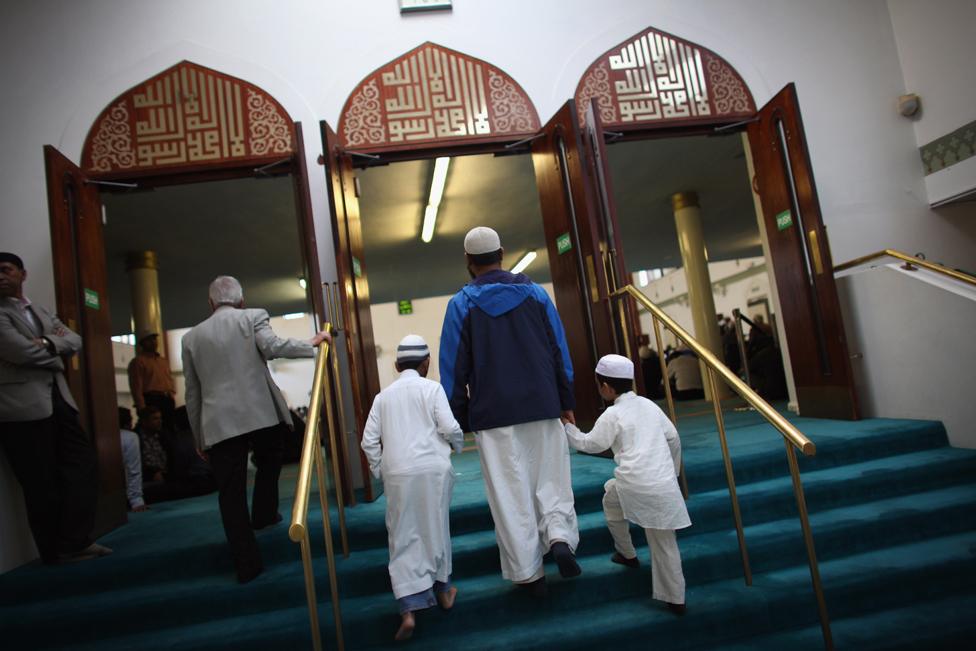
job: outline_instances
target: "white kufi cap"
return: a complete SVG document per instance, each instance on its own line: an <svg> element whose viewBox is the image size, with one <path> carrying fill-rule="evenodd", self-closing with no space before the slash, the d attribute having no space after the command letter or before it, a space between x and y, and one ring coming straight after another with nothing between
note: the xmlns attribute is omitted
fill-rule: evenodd
<svg viewBox="0 0 976 651"><path fill-rule="evenodd" d="M498 233L493 229L488 227L481 226L471 229L466 235L464 241L464 248L466 253L470 255L477 255L491 253L502 248Z"/></svg>
<svg viewBox="0 0 976 651"><path fill-rule="evenodd" d="M399 362L421 361L430 356L430 351L428 345L421 336L413 334L409 334L402 339L397 348L396 361Z"/></svg>
<svg viewBox="0 0 976 651"><path fill-rule="evenodd" d="M634 379L634 364L630 359L616 354L611 354L602 357L598 362L596 369L596 373L605 377L630 380Z"/></svg>

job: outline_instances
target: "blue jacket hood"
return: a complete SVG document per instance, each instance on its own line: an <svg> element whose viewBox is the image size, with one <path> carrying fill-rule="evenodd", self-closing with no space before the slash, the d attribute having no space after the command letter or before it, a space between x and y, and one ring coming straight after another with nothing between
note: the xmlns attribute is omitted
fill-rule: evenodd
<svg viewBox="0 0 976 651"><path fill-rule="evenodd" d="M523 274L514 274L501 270L486 273L473 280L462 288L465 295L480 309L494 319L515 309L535 292L532 284L528 277Z"/></svg>

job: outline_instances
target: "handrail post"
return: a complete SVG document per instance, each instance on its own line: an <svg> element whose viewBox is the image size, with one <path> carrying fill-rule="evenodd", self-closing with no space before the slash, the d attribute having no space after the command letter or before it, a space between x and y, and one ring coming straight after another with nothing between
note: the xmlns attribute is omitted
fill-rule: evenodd
<svg viewBox="0 0 976 651"><path fill-rule="evenodd" d="M303 567L312 638L312 642L314 651L322 651L321 635L318 617L316 596L314 584L314 573L312 569L312 564L309 537L306 529L303 533L300 543L301 554Z"/></svg>
<svg viewBox="0 0 976 651"><path fill-rule="evenodd" d="M741 311L737 308L733 308L734 326L736 335L737 345L740 357L740 362L744 371L744 375L746 384L751 387L751 376L749 368L741 322Z"/></svg>
<svg viewBox="0 0 976 651"><path fill-rule="evenodd" d="M676 409L667 371L667 367L663 345L663 341L660 328L660 324L656 316L652 314L652 322L654 331L665 394L670 417L673 425L677 428L678 423ZM679 471L679 484L683 497L687 501L689 493L683 458L681 459Z"/></svg>
<svg viewBox="0 0 976 651"><path fill-rule="evenodd" d="M326 419L328 423L328 436L332 458L333 476L336 498L339 523L341 544L344 557L348 559L349 549L343 499L337 443L334 426L332 402L333 391L329 373L327 373L324 382L323 390L325 395L323 397L326 407ZM329 352L334 360L336 353L334 348ZM322 483L322 490L327 490L326 486Z"/></svg>
<svg viewBox="0 0 976 651"><path fill-rule="evenodd" d="M826 651L833 651L834 647L828 612L823 591L812 533L794 446L789 441L785 442L789 467L806 549L812 582L815 594L825 647Z"/></svg>
<svg viewBox="0 0 976 651"><path fill-rule="evenodd" d="M732 508L734 521L743 567L745 581L746 585L752 585L752 576L749 557L745 539L744 532L735 483L732 463L728 447L720 399L717 389L714 373L711 367L708 367L708 378L719 436Z"/></svg>

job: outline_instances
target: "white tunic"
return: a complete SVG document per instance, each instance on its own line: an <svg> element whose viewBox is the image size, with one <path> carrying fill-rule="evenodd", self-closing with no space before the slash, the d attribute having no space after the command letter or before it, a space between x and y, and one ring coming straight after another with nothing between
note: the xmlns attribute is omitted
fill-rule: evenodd
<svg viewBox="0 0 976 651"><path fill-rule="evenodd" d="M613 405L600 416L589 434L584 433L571 424L566 424L565 429L571 446L585 452L595 453L612 448L617 466L614 473L621 506L626 519L644 528L659 529L678 529L690 526L691 522L677 482L677 475L681 461L681 445L676 429L664 413L653 402L630 391L616 398Z"/></svg>
<svg viewBox="0 0 976 651"><path fill-rule="evenodd" d="M449 510L454 474L449 458L452 446L459 453L463 444L463 432L452 415L444 390L439 383L420 377L416 370L403 370L398 379L375 397L365 428L361 445L374 475L383 479L387 504L386 517L389 539L389 571L395 597L399 598L427 590L435 581L446 581L451 572L451 550L449 524Z"/></svg>

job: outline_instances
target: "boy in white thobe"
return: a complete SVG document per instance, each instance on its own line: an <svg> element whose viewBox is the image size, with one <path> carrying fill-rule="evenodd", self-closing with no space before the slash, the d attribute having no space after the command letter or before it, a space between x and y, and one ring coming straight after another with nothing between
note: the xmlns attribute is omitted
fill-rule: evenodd
<svg viewBox="0 0 976 651"><path fill-rule="evenodd" d="M449 522L449 509L455 474L449 458L452 448L460 453L463 443L463 432L453 416L444 390L439 383L426 379L430 358L428 346L418 335L408 335L398 345L396 367L401 376L375 398L367 420L361 445L374 476L382 478L387 501L386 518L389 540L389 569L394 595L398 601L402 621L394 639L403 640L410 637L415 626L414 611L425 609L437 603L446 610L453 606L457 591L450 583L452 561Z"/></svg>
<svg viewBox="0 0 976 651"><path fill-rule="evenodd" d="M651 401L633 393L633 362L618 355L607 355L600 359L595 370L601 397L614 403L599 417L590 433L583 433L570 422L564 425L570 446L581 451L594 453L612 449L617 467L614 472L615 478L606 482L603 503L605 516L616 550L610 560L631 567L638 567L638 562L629 529L629 521L644 528L651 555L653 598L664 601L672 612L681 616L685 611L685 585L675 530L690 526L691 522L677 482L681 459L680 439L674 426L663 412Z"/></svg>

